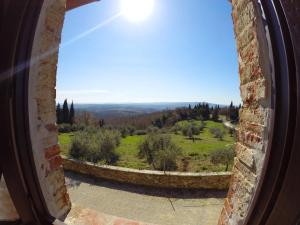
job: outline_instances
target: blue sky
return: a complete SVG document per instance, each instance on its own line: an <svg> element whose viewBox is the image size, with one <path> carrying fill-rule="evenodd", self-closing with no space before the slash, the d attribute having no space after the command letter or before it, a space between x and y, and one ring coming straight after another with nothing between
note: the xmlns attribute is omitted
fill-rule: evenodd
<svg viewBox="0 0 300 225"><path fill-rule="evenodd" d="M146 20L139 23L132 23L122 16L116 16L120 10L120 0L102 0L102 1L81 7L71 11L66 14L59 57L57 85L57 101L62 102L65 98L76 103L166 102L198 102L203 101L222 104L229 104L231 100L236 104L240 104L238 70L238 63L231 16L231 7L228 0L155 0L154 10L151 16Z"/></svg>

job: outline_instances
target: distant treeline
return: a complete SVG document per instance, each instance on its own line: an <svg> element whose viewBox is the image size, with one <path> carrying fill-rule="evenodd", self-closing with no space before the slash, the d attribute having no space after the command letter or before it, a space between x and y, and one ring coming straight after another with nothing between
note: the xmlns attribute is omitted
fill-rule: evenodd
<svg viewBox="0 0 300 225"><path fill-rule="evenodd" d="M184 120L193 120L191 119L200 120L208 120L219 121L221 115L233 123L238 122L239 118L239 110L241 107L241 105L235 107L231 101L230 106L224 106L220 107L219 105L211 106L207 103L201 103L197 104L192 108L190 104L188 107L183 107L172 110L168 110L146 114L129 117L123 117L115 118L113 117L105 119L105 124L115 126L132 126L138 129L146 129L150 126L155 126L159 128L168 127L173 126L176 122Z"/></svg>
<svg viewBox="0 0 300 225"><path fill-rule="evenodd" d="M71 103L70 110L68 105L67 98L63 104L63 108L58 103L56 110L57 120L57 124L69 124L73 125L74 123L78 125L91 126L89 125L101 127L106 126L112 126L116 128L121 127L127 126L131 126L138 130L142 130L146 129L151 126L160 128L173 126L176 122L184 120L207 120L220 121L220 117L221 115L233 123L238 122L239 118L239 110L242 105L236 106L231 102L229 106L210 105L207 103L200 103L193 106L189 105L186 107L181 107L176 109L150 113L146 113L142 115L118 117L113 116L104 119L99 117L92 113L87 111L83 111L77 112L75 117L75 111L73 102Z"/></svg>

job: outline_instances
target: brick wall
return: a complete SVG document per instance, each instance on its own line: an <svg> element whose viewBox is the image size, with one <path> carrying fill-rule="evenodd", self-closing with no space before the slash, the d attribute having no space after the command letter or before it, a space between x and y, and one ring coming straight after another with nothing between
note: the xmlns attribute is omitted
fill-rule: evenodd
<svg viewBox="0 0 300 225"><path fill-rule="evenodd" d="M243 107L240 111L240 123L238 131L238 142L236 146L236 156L229 190L219 221L219 225L224 224L243 224L248 211L263 170L263 164L267 150L272 116L271 93L272 76L271 71L271 60L269 60L269 53L268 42L266 39L266 32L263 19L261 16L261 9L258 1L252 0L232 0L232 15L239 59L240 91L243 103Z"/></svg>
<svg viewBox="0 0 300 225"><path fill-rule="evenodd" d="M270 127L272 118L271 93L272 79L268 43L265 37L266 32L258 1L250 0L232 0L233 13L232 13L239 57L239 70L241 86L240 88L243 104L240 114L240 124L238 132L238 143L236 149L236 155L230 188L218 224L242 224L248 211L263 170L263 166L268 144ZM35 37L32 65L30 72L30 91L29 95L31 134L36 165L38 169L39 179L48 207L53 216L62 217L70 208L70 203L65 185L57 137L57 131L55 123L55 91L58 50L65 11L65 0L45 0Z"/></svg>
<svg viewBox="0 0 300 225"><path fill-rule="evenodd" d="M55 111L56 105L56 92L55 88L56 84L56 76L58 57L58 50L61 38L61 33L64 20L65 10L65 0L45 0L40 16L34 39L34 44L32 52L32 57L29 80L29 90L30 130L35 162L37 168L39 180L47 206L51 214L57 218L63 217L69 210L71 205L65 184L64 175L62 167L62 160L59 154L60 150L58 144L58 133L56 125L56 115Z"/></svg>

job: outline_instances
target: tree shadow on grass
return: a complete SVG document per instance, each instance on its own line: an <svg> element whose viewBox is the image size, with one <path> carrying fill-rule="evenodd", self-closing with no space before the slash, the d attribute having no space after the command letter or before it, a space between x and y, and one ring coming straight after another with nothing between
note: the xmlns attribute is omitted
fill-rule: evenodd
<svg viewBox="0 0 300 225"><path fill-rule="evenodd" d="M195 136L194 141L197 141L204 140L199 137L196 137ZM193 142L193 139L192 139L188 137L186 137L185 140L189 140L189 141Z"/></svg>

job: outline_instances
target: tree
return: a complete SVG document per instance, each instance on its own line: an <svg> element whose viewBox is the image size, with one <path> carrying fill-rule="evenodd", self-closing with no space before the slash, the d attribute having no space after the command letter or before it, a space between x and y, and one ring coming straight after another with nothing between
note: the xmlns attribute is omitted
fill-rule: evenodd
<svg viewBox="0 0 300 225"><path fill-rule="evenodd" d="M68 106L67 100L66 98L63 104L62 115L63 113L63 123L69 123L69 118L70 118L69 114L70 114Z"/></svg>
<svg viewBox="0 0 300 225"><path fill-rule="evenodd" d="M235 129L233 128L229 128L229 131L228 131L230 135L230 137L233 137L235 133Z"/></svg>
<svg viewBox="0 0 300 225"><path fill-rule="evenodd" d="M210 132L214 135L214 137L219 139L221 142L223 140L224 134L221 130L220 128L210 128Z"/></svg>
<svg viewBox="0 0 300 225"><path fill-rule="evenodd" d="M139 157L144 158L146 158L147 162L152 165L154 169L163 170L163 171L170 170L176 170L177 166L176 162L178 157L181 153L181 149L172 141L170 136L166 135L151 133L145 139L140 145L139 148Z"/></svg>
<svg viewBox="0 0 300 225"><path fill-rule="evenodd" d="M228 171L229 164L233 162L234 156L234 151L231 147L230 149L218 149L214 151L211 155L211 162L214 164L222 164L226 165L225 171Z"/></svg>
<svg viewBox="0 0 300 225"><path fill-rule="evenodd" d="M219 122L219 110L216 106L212 111L212 120L217 122L218 120Z"/></svg>
<svg viewBox="0 0 300 225"><path fill-rule="evenodd" d="M117 146L119 146L121 140L119 131L113 130L104 130L86 129L75 133L72 141L69 153L71 157L76 159L88 161L94 163L98 163L100 160L108 164L113 164L118 160L118 155L115 150Z"/></svg>
<svg viewBox="0 0 300 225"><path fill-rule="evenodd" d="M191 124L187 126L182 129L182 131L183 135L188 137L192 140L193 140L194 143L195 139L194 135L200 135L201 129L203 129L202 126L203 124L200 125L200 127L198 127L194 124Z"/></svg>
<svg viewBox="0 0 300 225"><path fill-rule="evenodd" d="M228 116L227 116L231 122L237 122L239 119L239 110L241 106L241 105L237 107L234 106L232 100L231 103L228 109Z"/></svg>
<svg viewBox="0 0 300 225"><path fill-rule="evenodd" d="M95 127L99 125L99 121L98 120L92 113L85 111L78 113L77 114L75 118L77 124L81 124L85 126L91 126Z"/></svg>
<svg viewBox="0 0 300 225"><path fill-rule="evenodd" d="M57 124L59 124L63 123L63 115L61 107L59 103L58 103L56 108L56 112Z"/></svg>
<svg viewBox="0 0 300 225"><path fill-rule="evenodd" d="M99 127L102 128L105 124L104 119L100 119L99 122Z"/></svg>
<svg viewBox="0 0 300 225"><path fill-rule="evenodd" d="M72 125L74 123L75 119L75 112L74 108L73 101L72 101L69 114L69 123Z"/></svg>
<svg viewBox="0 0 300 225"><path fill-rule="evenodd" d="M210 113L209 106L206 102L206 104L204 104L203 115L202 115L204 120L208 120L210 117Z"/></svg>
<svg viewBox="0 0 300 225"><path fill-rule="evenodd" d="M193 132L192 128L190 126L187 131L187 136L191 139L192 139L194 143L195 139L193 135L194 135Z"/></svg>

